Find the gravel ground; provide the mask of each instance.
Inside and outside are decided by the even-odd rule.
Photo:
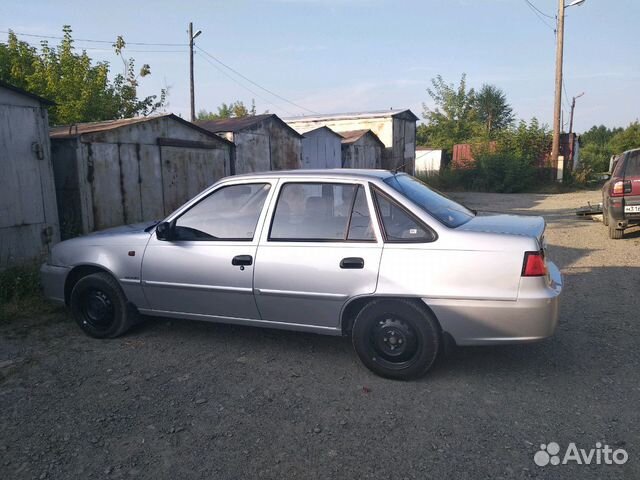
[[[420,382],[394,382],[375,377],[356,361],[349,339],[152,318],[122,338],[107,342],[84,337],[64,310],[38,318],[13,319],[0,327],[0,478],[215,478],[232,479],[255,478],[640,478],[640,363],[639,342],[640,229],[630,232],[623,241],[610,241],[602,224],[576,217],[570,209],[600,198],[597,191],[555,195],[529,194],[455,194],[464,202],[477,209],[544,215],[548,222],[549,254],[566,276],[557,335],[542,344],[458,349],[442,359]],[[629,461],[624,465],[565,465],[537,467],[532,458],[541,444],[553,441],[565,448],[571,441],[588,450],[598,442],[628,451]]]

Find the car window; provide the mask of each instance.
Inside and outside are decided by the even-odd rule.
[[[465,223],[475,216],[475,213],[463,206],[431,188],[416,178],[406,174],[396,174],[384,180],[387,184],[406,197],[445,225],[454,228],[459,226]]]
[[[625,177],[635,177],[640,176],[640,151],[630,152],[627,157],[625,161],[625,165],[624,174]]]
[[[271,185],[263,183],[251,184],[234,185],[220,188],[191,208],[176,220],[174,234],[176,240],[232,240],[249,241],[253,239],[258,220]]]
[[[433,232],[422,224],[411,214],[396,202],[374,189],[374,195],[385,233],[386,241],[399,243],[408,242],[432,242],[435,238]]]
[[[375,239],[371,225],[371,221],[363,186],[348,184],[316,183],[302,183],[294,182],[283,185],[278,198],[269,237],[270,240],[293,241],[367,241]]]

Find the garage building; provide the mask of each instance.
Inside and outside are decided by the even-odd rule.
[[[275,114],[263,114],[237,118],[195,122],[197,125],[230,141],[235,145],[235,152],[232,167],[232,174],[238,174],[276,170],[299,169],[302,165],[302,135],[288,125]]]
[[[54,103],[0,80],[0,269],[15,265],[39,260],[49,252],[51,246],[59,240],[59,227],[48,133],[49,128],[47,107]]]
[[[231,173],[232,143],[173,114],[161,115],[73,125],[54,128],[50,133],[53,162],[61,228],[64,238],[114,226],[163,218],[198,193],[219,179]]]
[[[411,173],[414,172],[416,128],[417,116],[408,109],[393,109],[381,111],[324,115],[287,118],[283,119],[298,132],[304,133],[322,126],[326,126],[338,133],[356,130],[370,130],[385,144],[382,159],[382,168],[389,169],[397,169]]]

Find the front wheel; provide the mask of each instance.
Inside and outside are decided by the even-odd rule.
[[[352,339],[355,351],[364,365],[378,375],[392,379],[406,380],[420,377],[428,371],[436,359],[441,341],[440,329],[434,316],[414,301],[402,299],[380,299],[368,303],[356,317],[352,331]]]
[[[114,338],[126,332],[135,322],[135,315],[129,306],[127,300],[118,283],[111,275],[102,272],[89,275],[82,278],[77,282],[72,291],[70,301],[71,311],[80,328],[88,335],[97,338]]]

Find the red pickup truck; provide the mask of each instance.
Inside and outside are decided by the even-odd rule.
[[[604,185],[602,190],[603,198],[603,217],[605,226],[608,226],[610,238],[615,239],[623,238],[625,228],[634,225],[640,224],[640,148],[624,152],[614,162],[611,177]]]

